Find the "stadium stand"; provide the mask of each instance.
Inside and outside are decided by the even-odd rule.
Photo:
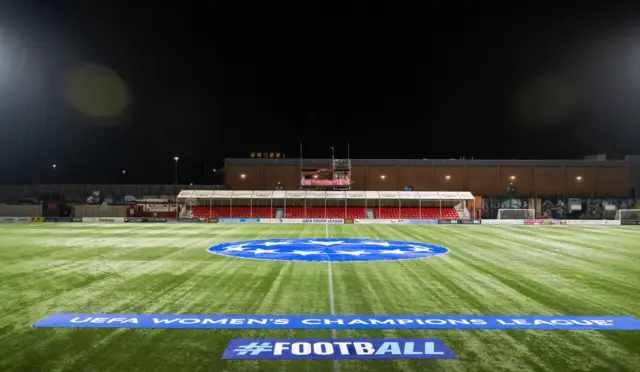
[[[273,218],[273,209],[269,207],[249,207],[243,206],[227,207],[194,206],[192,216],[195,218]]]
[[[469,218],[469,213],[466,207],[467,202],[474,200],[470,192],[426,192],[328,191],[305,191],[267,190],[263,191],[243,190],[183,190],[178,197],[181,207],[181,216],[191,216],[197,218],[282,218],[301,219],[308,218],[317,219],[326,218],[363,219],[368,218],[391,219],[459,219]],[[161,207],[157,206],[154,210],[159,211]]]
[[[322,207],[312,207],[308,208],[292,207],[288,207],[284,213],[284,218],[355,218],[353,219],[362,218],[366,218],[365,209],[364,207],[347,207],[345,211],[345,207],[327,207],[326,209]]]
[[[408,219],[459,219],[460,217],[455,208],[426,208],[404,207],[400,208],[396,207],[374,208],[376,218],[387,219],[395,219],[399,218]],[[272,218],[276,215],[271,212],[276,210],[269,207],[219,207],[193,206],[193,218]],[[327,207],[326,209],[321,207],[311,207],[307,208],[299,207],[289,207],[284,210],[283,215],[284,218],[350,218],[357,219],[366,218],[366,211],[364,207],[342,207]]]
[[[403,207],[399,208],[395,207],[384,207],[380,208],[375,208],[376,217],[383,219],[395,219],[399,218],[406,219],[458,219],[460,218],[455,208],[429,208]]]
[[[241,206],[233,207],[221,207],[193,206],[193,218],[273,218],[275,215],[275,208],[265,207],[245,207]],[[284,218],[365,218],[365,208],[361,207],[348,207],[345,212],[345,207],[328,207],[325,214],[325,208],[315,207],[306,208],[298,207],[288,207],[283,214]]]

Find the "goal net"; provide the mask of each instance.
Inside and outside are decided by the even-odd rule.
[[[615,220],[640,220],[640,209],[621,209],[616,211]]]
[[[512,219],[516,220],[531,219],[535,219],[535,209],[498,209],[497,219]]]

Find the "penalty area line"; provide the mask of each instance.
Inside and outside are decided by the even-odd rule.
[[[335,310],[335,299],[333,285],[333,280],[332,265],[331,256],[329,256],[328,265],[328,277],[329,293],[330,311],[331,315],[336,315]],[[338,360],[333,360],[333,372],[340,372],[340,368]],[[337,339],[337,330],[332,328],[332,339]],[[328,224],[325,224],[325,232],[326,238],[329,238],[329,231]]]

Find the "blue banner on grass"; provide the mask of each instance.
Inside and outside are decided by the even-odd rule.
[[[195,315],[134,314],[55,314],[32,325],[36,327],[83,328],[154,328],[177,329],[347,329],[487,329],[554,330],[640,330],[640,320],[627,316],[486,316],[464,315],[424,315],[420,316],[410,315],[404,316],[346,315]]]
[[[250,360],[278,359],[282,360],[305,359],[458,359],[439,339],[231,339],[221,359]]]

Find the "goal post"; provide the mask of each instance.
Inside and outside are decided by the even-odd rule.
[[[531,219],[535,219],[535,209],[498,209],[497,219],[509,219],[518,220]]]
[[[640,209],[620,209],[616,211],[615,220],[640,220]]]

